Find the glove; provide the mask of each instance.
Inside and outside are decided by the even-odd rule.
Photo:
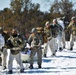
[[[52,38],[53,37],[48,37],[47,39],[49,42]]]

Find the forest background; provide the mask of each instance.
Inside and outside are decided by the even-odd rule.
[[[34,0],[10,0],[10,8],[7,8],[7,7],[2,10],[0,10],[0,26],[1,26],[5,29],[3,30],[8,30],[8,31],[12,29],[12,28],[16,28],[23,34],[29,33],[33,27],[39,27],[37,26],[44,27],[46,21],[48,21],[52,22],[53,19],[58,17],[62,17],[66,16],[67,20],[70,22],[72,16],[76,16],[76,9],[73,9],[75,4],[76,4],[76,2],[72,2],[72,0],[53,0],[51,3],[51,0],[42,0],[42,4],[43,2],[44,4],[45,2],[44,9],[45,7],[50,6],[49,12],[44,12],[40,10],[40,5],[39,3],[35,3],[31,2]],[[50,3],[48,5],[46,3]]]

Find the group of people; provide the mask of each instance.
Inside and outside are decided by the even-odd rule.
[[[50,24],[50,22],[48,21],[45,23],[44,32],[46,36],[47,41],[45,46],[44,53],[44,57],[46,57],[47,52],[48,48],[47,50],[48,46],[49,46],[52,53],[52,56],[55,56],[56,54],[56,52],[59,48],[60,51],[64,50],[62,49],[65,48],[65,37],[64,28],[64,24],[62,18],[57,18],[52,20],[54,21]]]
[[[53,18],[53,22],[51,24],[48,20],[45,24],[44,30],[44,34],[45,32],[47,36],[47,40],[44,51],[44,57],[46,57],[47,52],[48,48],[47,50],[48,46],[49,46],[52,53],[52,56],[55,56],[56,54],[56,52],[57,50],[62,51],[66,46],[66,39],[65,38],[66,34],[65,33],[66,31],[69,32],[68,35],[68,37],[70,33],[70,40],[69,38],[70,43],[70,47],[69,50],[73,50],[74,43],[76,39],[76,17],[74,17],[76,16],[72,17],[70,23],[66,26],[68,27],[65,26],[64,19],[62,17],[54,19]],[[49,39],[50,39],[50,40],[49,41]]]
[[[0,48],[1,50],[0,50],[0,53],[1,55],[0,56],[1,60],[0,60],[1,62],[0,63],[2,65],[3,68],[2,68],[4,70],[5,69],[8,67],[8,73],[11,74],[13,73],[12,69],[14,68],[12,66],[13,66],[13,61],[15,57],[16,60],[20,67],[20,71],[21,73],[24,72],[24,67],[23,67],[22,60],[21,60],[21,52],[25,45],[25,44],[22,38],[21,37],[18,33],[16,29],[12,29],[10,33],[7,32],[3,32],[3,30],[2,30],[2,26],[0,30]],[[7,52],[7,49],[10,49],[10,53],[9,54],[8,66],[7,66],[7,56],[8,54],[7,54],[8,52]],[[8,37],[7,36],[8,36]],[[2,38],[1,38],[2,37]],[[1,57],[2,56],[2,57]]]
[[[13,62],[14,58],[15,58],[17,62],[20,67],[20,73],[24,72],[24,68],[21,57],[21,52],[26,50],[25,49],[26,43],[24,38],[23,40],[22,34],[21,36],[15,28],[11,30],[11,32],[10,33],[6,32],[3,32],[2,28],[1,27],[2,33],[1,31],[1,35],[0,39],[1,37],[4,39],[1,39],[2,43],[2,46],[0,43],[1,47],[0,45],[1,49],[0,52],[1,56],[0,54],[1,61],[0,59],[1,63],[0,61],[1,66],[2,64],[3,70],[7,68],[8,68],[8,72],[6,73],[11,74],[13,73]],[[30,65],[29,68],[32,69],[33,69],[33,65],[34,61],[33,58],[34,60],[34,56],[36,53],[37,51],[38,61],[37,59],[38,67],[39,68],[41,68],[42,62],[42,52],[41,48],[42,42],[42,37],[39,33],[38,35],[37,32],[36,28],[34,28],[31,30],[31,34],[28,39],[29,49],[31,50],[30,59],[30,63],[29,61]],[[7,61],[7,54],[8,56],[7,52],[8,54],[7,49],[9,49],[10,50],[8,64]],[[6,40],[6,36],[8,35],[8,37]]]
[[[31,69],[35,68],[33,67],[34,61],[34,57],[37,52],[37,58],[38,56],[37,60],[38,68],[42,68],[42,50],[41,46],[44,44],[45,44],[44,49],[44,57],[47,57],[48,45],[50,49],[52,54],[51,56],[55,56],[57,51],[57,50],[61,51],[66,47],[65,38],[65,25],[63,20],[60,16],[60,18],[53,19],[52,23],[51,23],[48,21],[46,22],[42,33],[38,33],[37,29],[36,28],[32,28],[31,33],[27,41],[28,45],[29,43],[29,48],[31,52],[30,55],[30,59],[29,64],[30,64],[29,68]],[[3,36],[3,32],[1,28],[0,30],[0,39],[1,37],[3,38],[2,41],[3,41],[2,45],[0,44],[1,45],[0,48],[0,64],[1,66],[1,61],[2,61],[3,70],[4,69],[6,69],[7,50],[8,48],[10,49],[10,53],[8,63],[8,73],[12,74],[13,73],[12,69],[13,71],[12,66],[14,57],[15,58],[17,62],[20,66],[20,71],[21,73],[24,72],[24,67],[22,63],[21,56],[21,52],[24,48],[26,45],[25,40],[24,42],[24,38],[23,40],[20,34],[19,35],[16,29],[12,29],[11,34],[9,34],[8,38],[5,38],[4,34]],[[71,21],[66,29],[69,30],[70,30],[70,50],[73,50],[74,42],[76,38],[76,17],[72,17]],[[2,59],[1,60],[1,55],[2,55]]]

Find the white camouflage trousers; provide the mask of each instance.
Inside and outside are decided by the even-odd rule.
[[[47,54],[48,49],[48,45],[50,49],[52,54],[55,54],[57,49],[58,49],[57,38],[53,38],[45,44],[44,54]]]
[[[10,70],[12,70],[12,67],[14,63],[13,62],[14,58],[15,58],[20,67],[20,69],[23,69],[24,68],[22,63],[21,56],[21,52],[17,53],[19,54],[14,55],[10,53],[9,57],[8,68]]]
[[[7,48],[4,48],[2,54],[2,65],[4,68],[7,64]]]
[[[57,40],[58,38],[58,48],[60,48],[61,46],[61,48],[65,47],[65,32],[63,30],[61,35],[58,35]]]

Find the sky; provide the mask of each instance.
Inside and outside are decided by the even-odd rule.
[[[0,0],[0,10],[3,10],[5,8],[10,8],[10,1],[12,0]],[[41,4],[40,5],[40,10],[43,11],[48,11],[49,10],[49,6],[45,6],[43,1],[39,0],[32,0],[32,2],[37,3]]]
[[[5,8],[10,8],[10,0],[0,0],[0,10],[3,10]]]
[[[40,10],[44,12],[49,11],[50,6],[49,3],[45,4],[46,2],[47,1],[49,0],[31,0],[33,1],[32,2],[41,4],[40,5]],[[12,0],[0,0],[0,10],[3,10],[5,8],[10,8],[10,1]],[[74,3],[76,1],[74,0],[70,0]],[[76,5],[75,3],[74,9],[76,9]],[[52,1],[54,0],[50,0]],[[44,3],[44,1],[45,1],[45,2]]]

